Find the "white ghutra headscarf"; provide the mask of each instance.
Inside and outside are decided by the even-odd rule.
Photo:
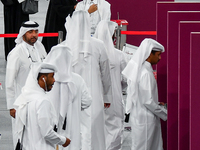
[[[54,76],[55,78],[55,86],[52,88],[57,88],[56,90],[52,89],[53,90],[49,92],[50,95],[53,94],[52,99],[50,96],[50,98],[56,109],[57,113],[61,118],[63,120],[61,120],[63,123],[68,110],[68,105],[73,101],[75,96],[74,94],[76,90],[76,88],[72,80],[72,67],[71,63],[72,59],[72,53],[70,49],[63,43],[61,43],[57,45],[53,47],[52,47],[51,51],[50,51],[44,61],[45,62],[49,64],[55,65],[55,66],[57,69],[57,71]],[[60,92],[55,92],[55,91],[59,91]]]
[[[65,28],[66,26],[67,33],[66,40],[64,43],[72,50],[73,56],[72,62],[72,66],[76,65],[79,59],[79,54],[82,53],[84,54],[84,57],[87,62],[87,57],[92,53],[91,46],[90,41],[91,43],[90,27],[89,14],[85,11],[81,10],[79,11],[75,11],[72,16],[73,17],[68,16],[66,19]]]
[[[112,21],[109,21],[104,20],[100,21],[97,27],[95,32],[94,37],[103,41],[105,45],[107,54],[111,65],[112,66],[114,67],[115,61],[115,49],[112,38],[113,35],[115,30],[118,26],[118,24]]]
[[[23,40],[23,35],[27,32],[31,30],[39,30],[39,24],[33,21],[27,21],[23,23],[22,23],[19,33],[16,39],[15,38],[15,43],[18,44],[20,44]]]

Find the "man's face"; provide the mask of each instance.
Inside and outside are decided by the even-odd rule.
[[[160,61],[161,57],[161,51],[156,51],[158,52],[153,53],[155,54],[151,53],[150,56],[150,62],[152,65],[156,64]]]
[[[27,31],[23,36],[23,40],[27,43],[31,45],[32,45],[37,41],[38,37],[38,30],[29,30],[31,31]]]
[[[50,73],[47,75],[47,79],[46,83],[47,87],[47,91],[50,91],[52,88],[55,81],[54,77],[54,73]]]

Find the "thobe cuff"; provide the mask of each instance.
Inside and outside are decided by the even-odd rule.
[[[12,105],[14,104],[7,104],[7,108],[8,110],[13,109],[14,109],[16,108]],[[7,103],[8,103],[8,102],[7,101]]]
[[[143,105],[154,114],[160,118],[165,121],[167,120],[167,110],[163,107],[160,106],[154,102],[150,100],[151,101],[148,101]]]
[[[60,145],[66,144],[65,143],[66,141],[66,137],[62,136],[60,136],[61,141],[57,144]]]
[[[111,103],[112,95],[104,95],[104,103]]]
[[[7,109],[9,110],[14,108],[15,109],[14,105],[13,105],[15,101],[15,99],[7,99]]]

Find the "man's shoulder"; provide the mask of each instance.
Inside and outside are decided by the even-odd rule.
[[[91,37],[91,41],[92,43],[95,42],[101,44],[104,42],[94,37]]]
[[[23,49],[21,44],[16,45],[10,52],[9,51],[8,57],[15,56],[19,56],[22,54],[19,52],[23,50],[21,49]]]
[[[100,54],[105,53],[106,53],[105,47],[103,41],[100,40],[96,38],[92,37],[91,40],[92,48],[94,53],[102,55]]]
[[[109,2],[105,0],[104,3],[109,6],[111,5]]]
[[[10,51],[9,55],[11,53],[15,53],[20,50],[22,49],[22,44],[21,43],[17,45]]]
[[[84,9],[84,5],[85,5],[83,1],[79,2],[78,2],[76,7],[76,11],[79,10],[83,10]]]
[[[100,51],[103,51],[101,50],[105,51],[105,47],[104,42],[96,38],[92,37],[91,40],[91,42],[93,46],[94,47]]]
[[[79,84],[81,84],[84,80],[79,74],[75,73],[72,72],[72,80],[78,83]]]

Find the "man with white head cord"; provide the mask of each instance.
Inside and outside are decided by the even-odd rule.
[[[167,110],[163,107],[164,103],[162,102],[158,102],[158,96],[157,85],[156,80],[154,76],[152,66],[158,63],[161,58],[161,53],[164,52],[164,48],[161,44],[156,41],[152,39],[147,38],[142,41],[139,47],[134,55],[131,59],[122,73],[127,79],[128,87],[127,91],[126,114],[130,113],[131,127],[132,146],[132,150],[163,150],[163,146],[161,129],[160,118],[165,121],[167,120]]]
[[[15,100],[19,95],[21,92],[21,90],[25,83],[27,77],[30,70],[30,65],[35,62],[41,62],[46,56],[46,52],[44,47],[41,42],[37,40],[39,31],[38,33],[39,26],[36,22],[32,21],[29,21],[22,23],[19,33],[16,39],[15,38],[16,45],[9,54],[7,59],[6,76],[6,91],[7,107],[10,111],[10,115],[12,116],[13,139],[14,147],[16,144],[17,140],[15,136],[16,134],[14,127],[15,109],[13,108],[13,104]]]
[[[55,144],[62,145],[64,148],[70,144],[70,139],[67,138],[56,133],[55,129],[55,125],[58,123],[57,118],[55,110],[52,104],[49,100],[47,96],[46,92],[49,92],[52,88],[55,81],[54,76],[54,72],[56,72],[56,68],[52,65],[44,63],[36,63],[31,66],[31,69],[26,81],[25,85],[22,89],[22,92],[15,102],[14,105],[16,109],[16,129],[19,141],[22,143],[22,150],[55,150]]]

